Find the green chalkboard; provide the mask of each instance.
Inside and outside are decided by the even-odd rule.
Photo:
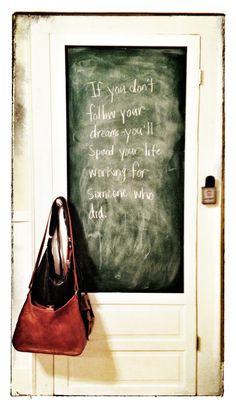
[[[68,152],[68,197],[75,209],[81,225],[80,235],[84,240],[80,247],[80,266],[85,270],[88,290],[92,292],[183,292],[183,231],[184,209],[184,162],[185,128],[186,60],[186,48],[120,47],[66,47],[67,108],[68,133],[67,138]]]

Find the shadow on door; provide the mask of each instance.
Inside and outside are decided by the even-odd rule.
[[[53,377],[53,391],[55,395],[64,394],[73,394],[73,386],[77,387],[88,384],[98,385],[115,383],[117,378],[117,372],[114,361],[113,354],[110,348],[107,336],[102,321],[100,306],[96,304],[91,304],[95,315],[95,321],[92,332],[85,348],[81,355],[74,357],[37,355],[37,368],[45,372],[49,380]],[[80,284],[80,288],[84,290],[89,276],[92,272],[96,277],[97,273],[97,269],[89,253],[88,247],[83,228],[76,208],[70,203],[70,210],[72,221],[76,260]]]

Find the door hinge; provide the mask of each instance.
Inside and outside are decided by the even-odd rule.
[[[196,350],[199,351],[200,351],[201,340],[199,336],[197,336],[196,339]]]
[[[204,73],[202,69],[199,69],[199,85],[203,85],[204,75]]]

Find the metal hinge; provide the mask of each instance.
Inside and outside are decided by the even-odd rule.
[[[199,85],[203,85],[204,75],[203,70],[199,69]]]
[[[197,336],[196,339],[196,350],[199,351],[200,351],[201,340],[199,336]]]

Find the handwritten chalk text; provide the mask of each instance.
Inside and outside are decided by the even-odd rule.
[[[154,89],[154,85],[153,78],[146,78],[146,82],[140,83],[138,81],[135,77],[131,84],[114,84],[113,86],[109,86],[105,84],[101,81],[95,81],[87,82],[88,87],[91,91],[91,97],[96,98],[103,96],[104,92],[109,95],[111,104],[116,96],[127,94],[140,94],[144,92],[148,92],[153,93]]]

